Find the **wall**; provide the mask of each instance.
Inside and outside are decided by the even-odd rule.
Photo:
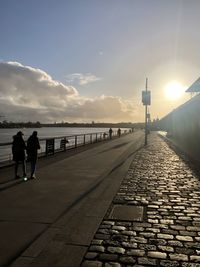
[[[173,111],[159,121],[159,126],[162,130],[166,130],[169,134],[175,141],[180,147],[182,149],[192,157],[195,159],[200,161],[200,94],[197,95],[190,100]]]

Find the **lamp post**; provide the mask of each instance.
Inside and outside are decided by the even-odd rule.
[[[147,109],[149,105],[150,107],[151,101],[151,93],[148,89],[148,78],[146,78],[145,90],[142,91],[142,102],[145,107],[145,147],[147,144],[147,136],[148,132],[147,125],[147,119],[148,115],[147,114]]]

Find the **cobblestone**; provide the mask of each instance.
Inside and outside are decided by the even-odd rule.
[[[114,220],[108,219],[108,213],[103,220],[93,239],[83,260],[81,267],[129,267],[133,266],[138,267],[152,266],[175,267],[200,267],[200,179],[194,171],[159,137],[151,133],[149,145],[134,154],[134,159],[131,164],[127,174],[124,178],[112,204],[143,206],[145,213],[143,222]]]
[[[161,266],[168,267],[178,267],[179,266],[179,262],[177,261],[162,260],[161,259],[160,264]]]

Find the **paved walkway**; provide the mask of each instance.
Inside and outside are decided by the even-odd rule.
[[[140,267],[144,266],[185,267],[200,267],[200,183],[199,178],[195,174],[183,161],[162,139],[154,134],[150,134],[150,138],[149,145],[136,153],[133,161],[106,215],[102,221],[84,257],[81,267],[114,267],[135,266]],[[128,218],[132,216],[132,209],[134,213],[136,207],[142,211],[142,218],[141,214],[137,215],[134,221]],[[127,212],[125,221],[123,218],[123,207]],[[120,207],[122,211],[117,213],[113,216],[115,210]]]
[[[13,205],[9,204],[9,208],[17,207],[14,224],[20,224],[19,233],[14,240],[20,243],[24,227],[28,227],[25,233],[31,233],[29,246],[25,241],[26,246],[21,246],[16,255],[16,260],[9,266],[14,267],[135,267],[148,266],[178,267],[200,267],[200,183],[199,178],[191,168],[158,136],[154,133],[150,134],[148,147],[141,147],[143,137],[139,133],[115,140],[74,157],[52,164],[48,177],[44,176],[48,166],[41,168],[39,175],[43,178],[35,183],[24,183],[24,189],[21,187],[22,197],[33,198],[37,202],[30,207],[34,210],[28,214],[24,202],[13,198],[18,203]],[[7,194],[14,193],[20,198],[20,191],[3,191],[0,200],[0,210],[4,198],[9,199]],[[2,217],[9,218],[9,212],[1,215],[0,228],[2,237]],[[20,208],[24,208],[29,217],[24,218]],[[55,185],[54,181],[56,176],[58,180]],[[32,200],[28,200],[28,208]],[[3,248],[1,239],[0,248]],[[11,219],[6,222],[11,224]],[[9,241],[8,245],[14,246]],[[71,166],[76,162],[75,167]]]
[[[11,187],[1,187],[0,198],[0,267],[11,266],[26,267],[31,265],[44,267],[55,266],[77,266],[81,261],[88,247],[95,232],[98,227],[119,187],[122,179],[127,171],[134,152],[143,145],[144,135],[142,131],[138,131],[112,140],[89,146],[87,150],[81,149],[80,153],[71,152],[67,151],[48,158],[39,160],[37,174],[38,179],[30,180],[26,181],[20,180],[18,184],[12,183],[13,171],[13,167],[0,170],[0,182],[10,181]]]

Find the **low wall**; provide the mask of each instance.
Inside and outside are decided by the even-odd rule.
[[[190,100],[174,110],[162,119],[159,122],[159,128],[168,132],[168,134],[180,147],[184,151],[196,160],[200,161],[200,94],[197,95]]]

